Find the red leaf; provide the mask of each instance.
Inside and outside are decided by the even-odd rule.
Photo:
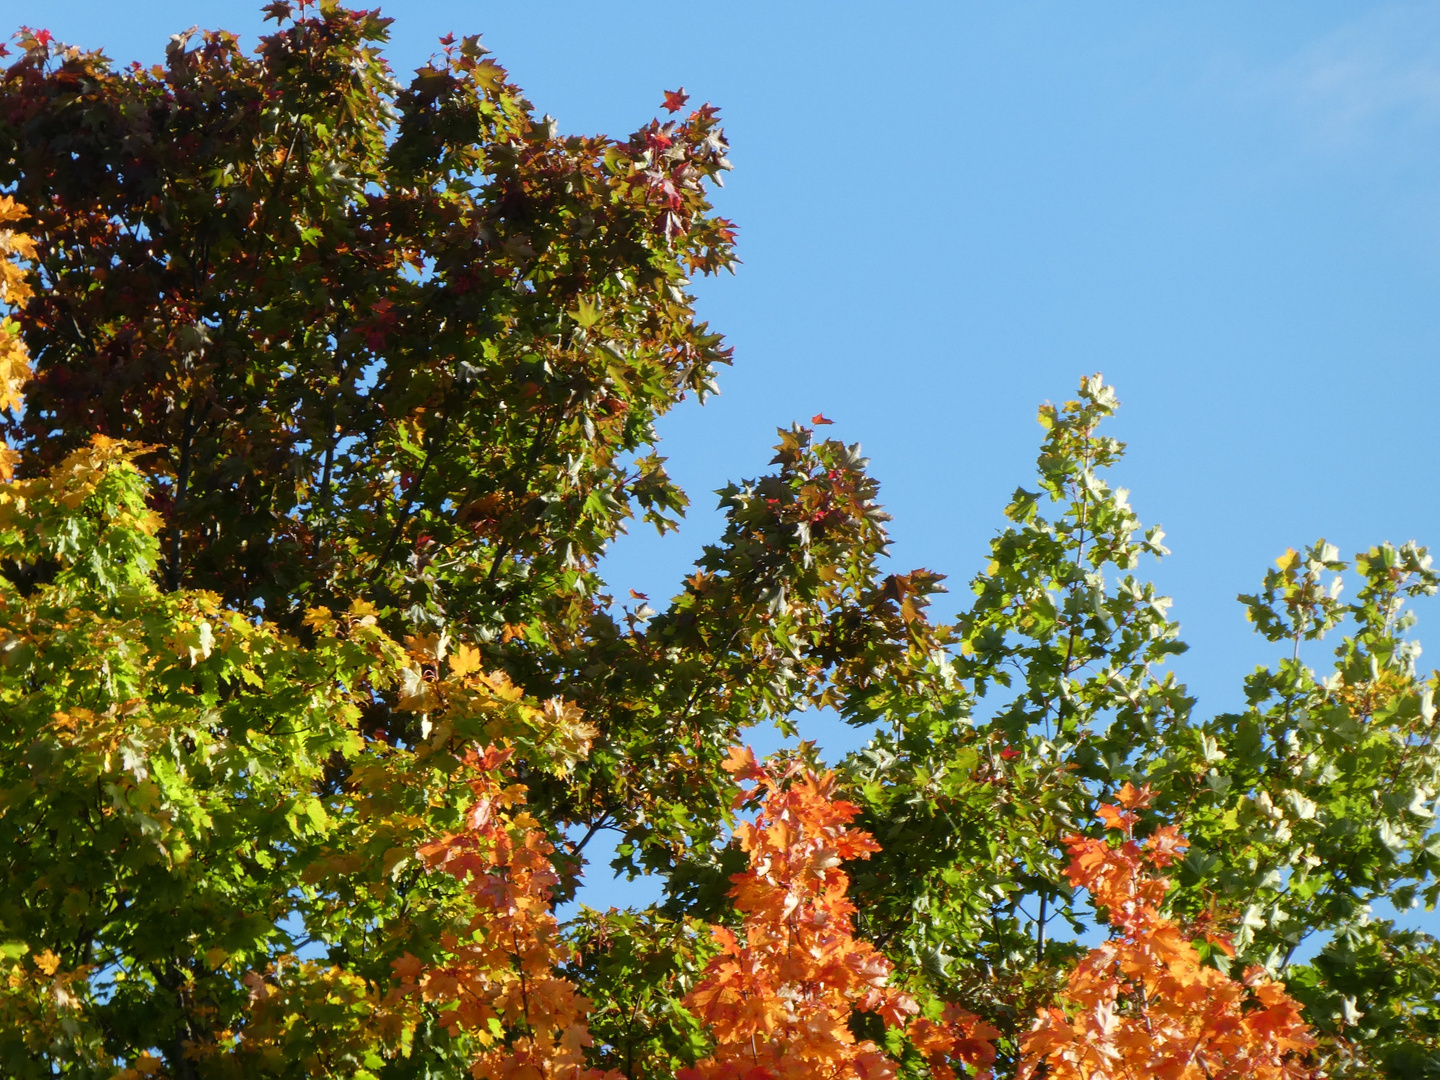
[[[812,418],[811,423],[817,425],[832,425],[834,422],[820,413],[816,413]]]
[[[42,29],[34,32],[34,37],[37,43],[47,45],[53,40],[52,35],[48,30]]]
[[[672,113],[678,112],[690,100],[683,87],[673,91],[665,91],[664,100],[662,107]]]

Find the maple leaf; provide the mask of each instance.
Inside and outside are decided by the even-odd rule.
[[[764,771],[758,764],[750,747],[731,747],[721,767],[741,782],[752,780],[764,776]]]
[[[689,96],[685,92],[683,86],[677,90],[664,92],[664,101],[661,107],[671,113],[675,113],[681,110],[689,100]]]
[[[0,439],[0,480],[7,483],[13,479],[15,465],[19,463],[21,459],[19,452],[12,449],[4,441]]]
[[[584,720],[584,710],[573,703],[557,696],[549,699],[544,703],[543,714],[549,726],[545,733],[545,748],[553,754],[556,767],[563,773],[567,773],[578,762],[588,756],[591,744],[600,732],[595,725]]]
[[[397,976],[403,980],[410,982],[416,981],[424,969],[424,963],[407,951],[399,958],[391,962],[391,966]]]
[[[1131,810],[1144,808],[1150,805],[1154,797],[1154,793],[1147,784],[1137,790],[1128,780],[1117,794],[1117,801],[1125,808]]]
[[[822,413],[816,413],[811,419],[811,423],[818,426],[823,425],[831,425],[835,422],[825,417]]]
[[[1180,835],[1174,826],[1167,825],[1160,828],[1147,839],[1145,845],[1147,856],[1153,865],[1162,867],[1181,857],[1188,846],[1186,839]]]
[[[1136,819],[1134,814],[1120,809],[1112,805],[1103,805],[1098,808],[1097,815],[1107,829],[1126,831],[1131,827]]]
[[[7,320],[0,323],[0,409],[7,409],[18,414],[24,402],[24,388],[33,375],[27,351],[18,336],[12,333]],[[4,279],[0,279],[1,287]]]
[[[482,658],[479,650],[469,645],[461,643],[448,655],[448,664],[451,677],[461,678],[473,672],[479,671],[482,665]]]
[[[407,651],[417,660],[424,664],[435,664],[443,660],[447,654],[449,642],[446,634],[419,634],[405,636],[404,641]]]
[[[45,975],[53,975],[58,969],[60,965],[60,960],[51,950],[47,949],[41,953],[34,956],[34,962],[37,968]]]

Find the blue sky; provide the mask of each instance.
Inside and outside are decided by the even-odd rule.
[[[438,2],[407,0],[384,8],[396,20],[389,57],[401,73],[422,64],[444,32],[479,33],[537,105],[568,130],[624,135],[655,114],[663,90],[679,86],[722,107],[736,166],[717,202],[741,227],[739,274],[701,285],[702,311],[736,348],[736,364],[710,405],[681,408],[661,426],[667,453],[696,505],[686,529],[661,543],[637,534],[616,547],[613,584],[667,597],[717,525],[710,490],[764,469],[775,427],[822,412],[838,422],[830,431],[865,446],[894,517],[895,562],[946,572],[957,591],[980,566],[1011,490],[1031,479],[1038,402],[1068,397],[1083,374],[1102,370],[1125,404],[1112,430],[1131,445],[1119,477],[1144,521],[1163,524],[1174,556],[1153,570],[1193,648],[1175,666],[1210,712],[1237,706],[1243,673],[1271,656],[1234,603],[1284,550],[1326,536],[1347,555],[1384,539],[1440,543],[1439,454],[1433,418],[1440,379],[1440,3],[1375,4],[1288,0],[1259,4],[859,3]],[[70,44],[104,47],[114,60],[159,60],[167,35],[196,23],[257,35],[260,3],[52,0],[25,15]],[[833,755],[849,734],[822,725],[814,732]]]

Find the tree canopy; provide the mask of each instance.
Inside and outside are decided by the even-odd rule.
[[[0,89],[0,624],[0,1065],[14,1077],[681,1077],[685,1080],[1002,1075],[1069,1077],[1440,1076],[1440,958],[1432,938],[1372,917],[1369,904],[1439,899],[1437,675],[1420,673],[1406,602],[1440,587],[1424,548],[1380,543],[1347,562],[1326,542],[1285,552],[1243,604],[1278,659],[1246,677],[1244,711],[1208,717],[1172,671],[1186,647],[1141,564],[1167,551],[1106,476],[1125,448],[1103,430],[1118,401],[1098,374],[1038,414],[1044,437],[1032,486],[1017,488],[982,570],[950,602],[937,572],[891,568],[878,485],[858,447],[822,436],[823,417],[780,430],[771,472],[719,491],[725,524],[660,611],[617,604],[598,560],[626,527],[677,528],[687,503],[657,451],[656,420],[691,395],[703,402],[732,352],[696,314],[691,277],[734,268],[735,228],[708,201],[729,163],[717,109],[669,91],[656,118],[625,139],[561,134],[474,37],[451,39],[407,82],[383,62],[387,18],[325,1],[265,8],[277,28],[249,55],[224,31],[178,36],[150,70],[22,31]],[[664,897],[646,908],[558,916],[599,834],[619,835],[615,870],[659,875]],[[826,768],[808,743],[760,763],[742,744],[757,723],[803,734],[805,712],[823,707],[874,731],[867,747]],[[1325,670],[1311,667],[1326,635],[1339,642]],[[1076,941],[1098,922],[1111,931],[1093,950]]]

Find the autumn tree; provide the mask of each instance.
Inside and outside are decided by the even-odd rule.
[[[1370,917],[1373,899],[1437,900],[1435,677],[1419,673],[1404,602],[1440,586],[1423,548],[1380,544],[1353,560],[1361,586],[1348,604],[1333,583],[1351,568],[1325,543],[1284,554],[1245,607],[1281,659],[1247,677],[1244,712],[1207,718],[1169,667],[1185,646],[1140,563],[1166,551],[1105,474],[1124,450],[1101,430],[1117,401],[1098,375],[1040,414],[1044,435],[1035,490],[1021,487],[954,620],[931,617],[941,576],[889,567],[879,489],[859,451],[800,423],[781,430],[771,472],[722,490],[723,530],[653,618],[622,611],[597,561],[625,527],[677,528],[687,502],[657,451],[656,420],[688,396],[704,401],[732,354],[695,313],[689,280],[734,266],[735,227],[712,211],[707,190],[729,166],[717,109],[669,91],[658,116],[624,139],[566,134],[535,111],[477,37],[449,38],[412,78],[397,80],[381,55],[388,20],[328,1],[266,6],[275,27],[250,54],[224,31],[177,36],[160,66],[128,66],[23,29],[0,81],[0,704],[0,1063],[8,1076],[701,1077],[1013,1075],[1086,1040],[1090,1021],[1131,1031],[1147,1016],[1202,1044],[1286,1008],[1276,1075],[1440,1076],[1435,942]],[[738,748],[756,723],[794,731],[821,705],[877,732],[866,749],[826,769],[805,754],[759,763]],[[665,896],[648,909],[556,917],[601,834],[619,835],[615,869],[659,875]],[[1095,814],[1143,789],[1152,811],[1107,841]],[[1222,1011],[1151,991],[1151,972],[1226,996]],[[1122,941],[1099,959],[1074,940],[1099,908]],[[1309,667],[1325,634],[1342,635],[1332,672]],[[1122,886],[1147,900],[1131,914],[1115,901]]]
[[[734,876],[730,893],[742,921],[743,940],[725,926],[713,931],[719,950],[683,1002],[707,1027],[716,1042],[714,1052],[695,1067],[679,1070],[678,1080],[727,1080],[764,1075],[786,1080],[818,1076],[880,1078],[895,1075],[895,1064],[874,1041],[857,1039],[851,1025],[856,1013],[872,1014],[894,1033],[907,1032],[937,1076],[954,1077],[949,1058],[975,1066],[986,1079],[995,1054],[990,1039],[1000,1033],[954,1005],[931,1010],[937,1017],[922,1016],[920,1003],[892,983],[894,966],[868,942],[854,938],[847,863],[870,856],[879,847],[870,836],[850,825],[860,808],[836,797],[834,773],[819,775],[796,759],[785,769],[758,765],[749,749],[733,752],[725,771],[757,786],[736,796],[740,801],[761,800],[758,817],[736,829],[739,847],[748,854],[749,869]]]
[[[1121,834],[1118,847],[1104,839],[1074,835],[1066,841],[1072,859],[1064,872],[1073,886],[1087,890],[1113,930],[1112,939],[1089,952],[1070,972],[1061,1003],[1044,1010],[1024,1040],[1025,1078],[1042,1073],[1057,1080],[1138,1080],[1160,1076],[1169,1080],[1289,1080],[1315,1075],[1305,1059],[1315,1043],[1295,1001],[1258,965],[1249,965],[1239,980],[1205,963],[1182,925],[1163,913],[1171,882],[1152,873],[1180,859],[1187,845],[1173,826],[1160,826],[1142,844],[1136,840],[1137,810],[1149,804],[1151,792],[1126,784],[1118,794],[1118,805],[1102,805],[1098,816],[1107,828]],[[1205,933],[1210,949],[1232,960],[1235,952],[1226,934]]]

